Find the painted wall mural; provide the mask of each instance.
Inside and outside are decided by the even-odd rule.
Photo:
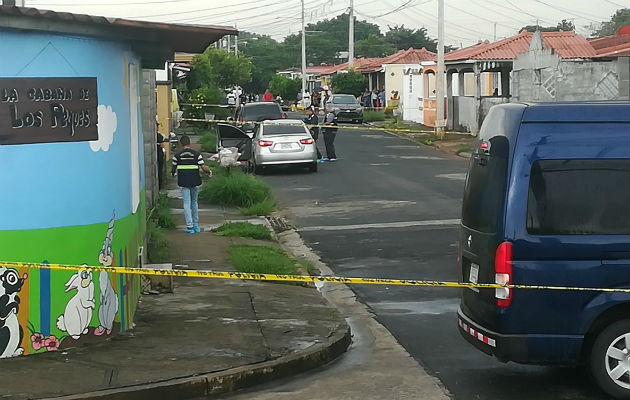
[[[133,166],[143,159],[142,132],[138,101],[140,76],[138,66],[140,62],[128,44],[85,37],[5,30],[0,29],[0,52],[14,56],[0,58],[0,107],[18,106],[20,113],[44,111],[45,119],[37,128],[50,129],[48,111],[54,111],[46,101],[47,92],[52,103],[54,96],[68,111],[83,105],[90,117],[96,113],[97,137],[90,133],[74,140],[48,140],[44,131],[36,130],[38,141],[22,137],[0,147],[0,170],[12,172],[0,175],[0,187],[5,188],[0,213],[0,358],[48,352],[102,340],[109,336],[132,328],[140,290],[140,277],[89,270],[89,266],[140,266],[140,250],[143,245],[145,226],[144,171]],[[14,261],[84,265],[86,269],[76,272],[40,269],[8,268],[1,261]],[[2,102],[3,82],[20,83],[19,101],[9,101],[11,90],[7,90],[6,102]],[[74,121],[77,114],[75,129],[93,129],[93,125],[81,126],[78,113],[66,113],[58,121]],[[43,89],[39,107],[27,97],[31,86]],[[45,85],[52,81],[64,83],[61,92]],[[92,85],[86,93],[87,82]],[[35,161],[40,167],[32,168]]]

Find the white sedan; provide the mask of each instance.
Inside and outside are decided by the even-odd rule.
[[[265,167],[277,165],[303,165],[313,172],[317,172],[317,159],[316,144],[304,122],[300,120],[283,119],[285,120],[272,120],[264,121],[257,125],[254,131],[253,144],[253,159],[254,169],[256,173],[261,173]]]

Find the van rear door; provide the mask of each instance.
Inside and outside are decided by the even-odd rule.
[[[474,283],[495,283],[495,255],[503,237],[503,227],[509,157],[509,142],[506,136],[497,135],[480,141],[480,146],[471,159],[463,197],[462,224],[460,242],[461,264],[463,280]],[[462,311],[476,322],[489,329],[495,329],[497,309],[494,289],[465,288],[462,295]]]

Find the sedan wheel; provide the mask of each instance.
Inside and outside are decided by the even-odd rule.
[[[590,364],[592,374],[597,383],[606,393],[615,398],[622,399],[627,399],[630,395],[630,320],[623,320],[613,323],[601,331],[595,340],[591,351]]]

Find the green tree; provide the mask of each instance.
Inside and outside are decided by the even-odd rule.
[[[413,29],[405,28],[404,25],[388,26],[389,30],[385,33],[385,39],[399,50],[407,49],[411,47],[418,49],[425,47],[428,51],[437,52],[437,40],[429,37],[426,28]]]
[[[626,25],[630,25],[630,8],[623,8],[617,10],[611,17],[609,21],[605,21],[598,24],[592,24],[588,27],[592,32],[591,37],[601,37],[605,36],[614,35],[621,27]]]
[[[564,19],[555,26],[551,26],[529,25],[525,26],[520,29],[519,32],[524,30],[528,32],[533,32],[537,31],[546,32],[554,32],[565,31],[563,32],[575,31],[575,26],[573,21]]]
[[[272,79],[269,82],[268,87],[273,94],[279,95],[285,100],[295,100],[297,97],[297,95],[301,88],[301,80],[291,79],[285,76],[279,75],[274,75]]]
[[[355,54],[359,57],[381,57],[392,54],[396,52],[396,48],[390,43],[382,36],[371,34],[366,39],[360,40],[355,42]]]
[[[278,42],[270,37],[253,33],[244,32],[239,35],[239,48],[242,53],[252,60],[251,81],[243,86],[245,90],[249,92],[260,93],[264,92],[269,82],[278,70],[285,69],[296,65],[300,62],[297,58],[300,53],[294,54],[286,50],[286,45]]]
[[[331,83],[332,89],[334,93],[338,93],[351,94],[355,96],[359,96],[362,93],[366,86],[366,78],[360,73],[352,70],[345,73],[338,73],[332,78]]]
[[[349,14],[342,14],[332,19],[327,19],[306,25],[307,34],[306,43],[307,61],[314,64],[338,62],[337,53],[348,50],[348,34]],[[378,25],[364,21],[355,18],[355,42],[366,39],[371,35],[382,36]],[[301,34],[294,34],[286,37],[283,43],[288,47],[286,49],[296,56],[295,61],[295,65],[299,64],[299,58],[301,42]]]
[[[223,50],[212,47],[208,47],[203,53],[194,57],[191,63],[191,70],[187,79],[188,89],[191,90],[214,85],[220,88],[225,88],[233,85],[237,85],[241,86],[251,81],[251,74],[252,64],[250,59],[246,57],[238,57]]]

